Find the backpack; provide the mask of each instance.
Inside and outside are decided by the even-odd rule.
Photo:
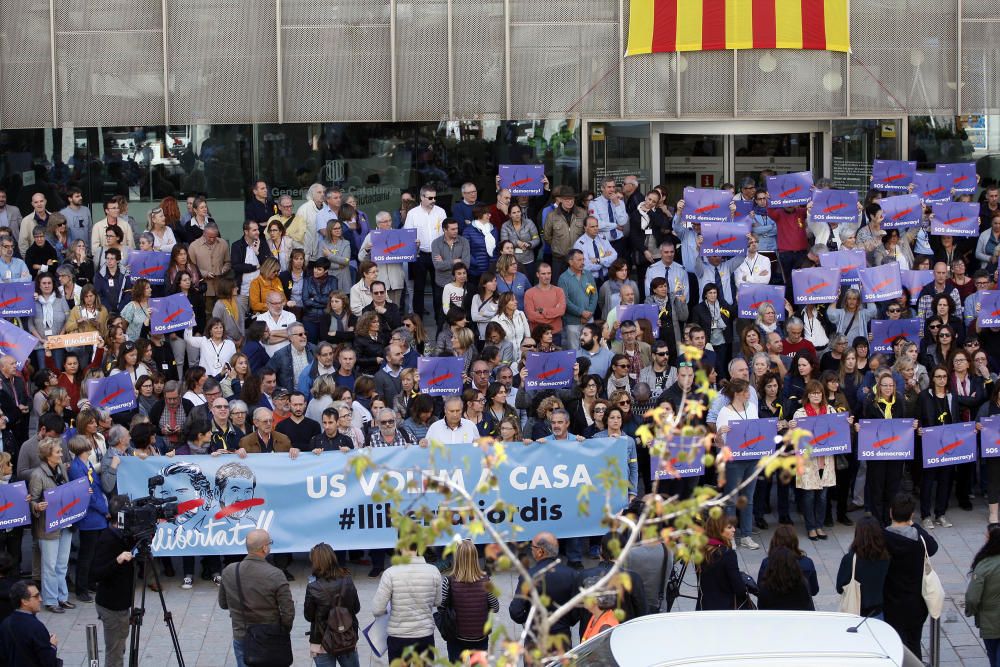
[[[355,649],[359,639],[353,616],[350,611],[341,605],[346,586],[345,580],[341,580],[339,590],[335,598],[331,594],[328,616],[321,642],[323,648],[329,655],[336,655],[351,652]]]

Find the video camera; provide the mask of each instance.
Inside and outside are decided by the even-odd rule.
[[[155,488],[164,484],[164,479],[162,475],[156,475],[147,480],[148,496],[134,500],[119,512],[118,523],[127,537],[135,544],[149,543],[155,534],[159,521],[165,521],[173,519],[178,513],[177,497],[158,498],[153,495]]]

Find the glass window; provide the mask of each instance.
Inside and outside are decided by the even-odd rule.
[[[625,176],[635,175],[639,178],[640,190],[644,192],[657,184],[651,180],[650,129],[649,123],[641,122],[627,122],[623,123],[590,123],[589,128],[590,153],[589,151],[591,187],[594,192],[600,192],[600,184],[604,177],[614,177],[620,184]]]
[[[836,120],[832,122],[832,178],[836,188],[857,190],[862,198],[867,194],[871,176],[872,164],[875,159],[900,159],[900,122],[894,119],[886,120]]]

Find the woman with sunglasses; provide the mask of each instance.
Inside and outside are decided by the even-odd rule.
[[[755,490],[753,508],[755,526],[760,529],[768,529],[768,524],[764,516],[771,513],[771,489],[774,484],[778,485],[776,494],[779,520],[780,525],[793,525],[790,515],[790,496],[792,492],[794,481],[786,476],[780,475],[763,475],[758,480]],[[762,419],[776,418],[779,433],[783,433],[787,426],[787,414],[780,398],[781,377],[777,372],[769,371],[755,384],[758,394],[758,416]]]
[[[563,404],[561,400],[554,396],[546,396],[539,404],[536,412],[537,418],[533,420],[531,427],[531,440],[536,441],[541,440],[550,435],[552,435],[551,418],[552,413],[558,409],[563,409]]]
[[[606,392],[609,396],[618,391],[622,391],[631,396],[631,386],[629,374],[631,366],[628,359],[625,354],[614,354],[611,360],[605,380],[606,384]]]
[[[946,366],[936,366],[932,370],[930,387],[920,393],[918,417],[922,428],[956,423],[962,421],[960,407],[950,385],[950,372]],[[932,530],[937,526],[950,528],[953,524],[946,517],[951,489],[956,469],[954,465],[922,469],[920,481],[920,505],[922,524],[925,529]],[[916,459],[923,461],[922,445]],[[923,435],[921,428],[917,435]]]
[[[81,285],[92,284],[94,280],[95,270],[94,262],[89,257],[89,249],[86,241],[80,239],[71,243],[65,261],[72,266],[75,271],[76,279],[77,283]]]
[[[484,408],[486,400],[483,394],[474,388],[464,390],[461,396],[463,403],[463,408],[462,417],[475,425],[481,437],[482,436],[488,436],[490,427],[484,415]]]
[[[55,213],[49,217],[46,226],[46,238],[49,244],[55,249],[58,262],[63,262],[70,247],[70,243],[68,232],[67,219],[60,213]]]
[[[948,366],[950,375],[950,388],[955,395],[959,410],[959,421],[971,421],[987,398],[987,393],[984,381],[972,373],[972,355],[964,349],[957,349],[951,354]],[[970,500],[972,489],[972,481],[976,465],[975,463],[958,464],[955,473],[955,492],[960,507],[967,511],[973,509]]]
[[[508,391],[505,385],[498,382],[491,382],[488,386],[485,397],[485,404],[483,414],[484,427],[487,432],[486,434],[496,438],[500,436],[500,425],[505,419],[517,417],[516,411],[507,402]]]
[[[594,410],[600,397],[603,382],[599,375],[586,375],[577,386],[579,392],[570,410],[571,416],[570,424],[571,432],[586,435],[587,428],[595,422]]]
[[[956,314],[956,304],[954,300],[946,294],[938,294],[933,299],[931,305],[931,312],[940,318],[942,323],[951,328],[955,335],[955,341],[957,345],[961,345],[964,341],[966,329],[963,319]]]
[[[934,316],[928,319],[925,328],[934,344],[928,346],[925,352],[925,365],[929,366],[944,365],[948,363],[952,354],[958,347],[954,330],[946,324],[942,324],[940,316]]]
[[[617,407],[622,410],[623,418],[622,430],[631,437],[635,437],[638,428],[640,423],[633,410],[634,400],[630,394],[619,390],[610,395],[608,401],[610,407]]]

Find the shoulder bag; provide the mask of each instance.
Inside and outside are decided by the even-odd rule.
[[[235,573],[238,595],[246,626],[246,632],[244,640],[244,662],[247,667],[289,667],[293,662],[293,657],[290,636],[290,632],[278,623],[252,624],[248,622],[248,609],[245,603],[241,585],[240,572],[241,562],[235,567]]]
[[[934,619],[939,619],[943,610],[944,598],[944,590],[938,575],[933,569],[930,562],[925,541],[921,535],[920,539],[924,549],[923,571],[921,587],[921,593],[927,607],[929,615]]]
[[[852,562],[851,580],[844,588],[840,601],[839,612],[846,613],[857,615],[861,615],[861,586],[859,581],[855,578],[857,557],[855,553]]]
[[[446,642],[458,640],[457,615],[453,605],[454,596],[454,580],[448,576],[449,590],[448,600],[443,602],[433,614],[434,621],[437,628],[442,637]]]

